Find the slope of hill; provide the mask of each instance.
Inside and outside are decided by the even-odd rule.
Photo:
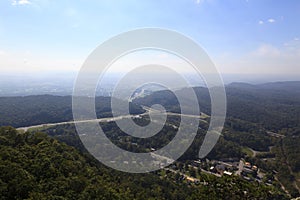
[[[258,85],[254,85],[243,83],[233,83],[227,86],[226,85],[227,103],[227,118],[235,118],[259,124],[260,125],[269,130],[276,131],[283,131],[287,128],[291,128],[300,127],[300,82],[281,82],[279,83],[271,83]],[[180,108],[176,97],[170,91],[159,91],[152,94],[134,101],[134,102],[138,104],[150,106],[157,103],[160,103],[166,107],[168,111],[180,112]],[[201,87],[196,87],[194,90],[198,98],[201,111],[210,114],[210,97],[207,88]],[[175,92],[185,97],[185,88]],[[186,98],[185,104],[189,105],[188,96]]]
[[[21,127],[49,123],[64,122],[73,120],[72,109],[72,96],[63,96],[41,95],[36,96],[14,97],[0,97],[0,126],[6,126]],[[96,105],[96,110],[98,118],[103,117],[107,117],[111,116],[111,97],[96,97],[95,103]],[[140,107],[130,103],[130,108],[132,113],[140,113],[144,111]]]
[[[33,134],[29,133],[18,134],[15,129],[8,127],[1,127],[0,132],[0,187],[1,199],[94,199],[168,199],[242,199],[287,199],[282,193],[273,188],[248,182],[238,178],[226,178],[211,179],[208,185],[192,186],[188,184],[181,183],[177,183],[165,176],[159,176],[153,173],[143,174],[129,174],[123,173],[104,167],[88,155],[84,155],[75,149],[52,138],[42,133],[37,133]]]
[[[233,83],[226,86],[227,100],[227,117],[224,132],[223,130],[224,139],[237,143],[239,145],[249,147],[255,150],[262,151],[269,151],[269,147],[275,146],[271,153],[275,155],[274,160],[270,159],[271,166],[266,167],[265,162],[258,161],[259,165],[279,172],[277,175],[291,193],[295,196],[299,195],[300,191],[299,187],[300,183],[299,174],[299,155],[299,148],[300,125],[300,82],[276,82],[257,85],[253,85],[244,83]],[[170,111],[180,112],[179,106],[175,96],[167,91],[160,91],[136,100],[135,103],[150,106],[154,104],[160,103],[160,99],[163,99],[162,104]],[[197,95],[199,101],[200,109],[209,114],[210,112],[210,103],[209,94],[207,88],[198,87],[194,89]],[[277,133],[277,139],[270,135],[270,131]],[[185,93],[185,88],[176,92],[183,94]]]

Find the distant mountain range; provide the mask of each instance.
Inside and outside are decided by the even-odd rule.
[[[226,86],[227,102],[227,117],[237,118],[260,124],[271,130],[276,131],[289,126],[295,127],[300,125],[300,82],[276,82],[272,83],[268,83],[255,85],[244,83],[233,83]],[[135,104],[141,104],[149,106],[159,103],[165,106],[167,110],[174,112],[180,112],[180,107],[175,95],[169,91],[157,91],[145,97],[134,100]],[[198,98],[201,111],[210,114],[210,96],[207,88],[203,87],[195,87],[194,90]],[[175,92],[184,96],[185,96],[186,89],[182,89]],[[188,97],[186,97],[186,105],[188,108],[189,104]]]
[[[261,124],[270,130],[277,131],[287,127],[296,127],[300,125],[300,82],[275,82],[255,85],[244,83],[233,83],[226,86],[227,100],[227,116]],[[36,95],[38,96],[16,97],[0,97],[0,125],[11,125],[16,127],[41,123],[57,122],[61,121],[72,120],[71,101],[71,96],[65,96]],[[150,90],[147,90],[147,95],[133,100],[134,104],[150,106],[154,104],[161,104],[168,110],[174,112],[180,112],[180,108],[177,100],[175,96],[171,91],[163,90],[151,92]],[[207,87],[195,87],[194,89],[197,95],[201,111],[210,114],[210,98]],[[97,97],[99,108],[98,116],[106,116],[110,111],[110,97]],[[180,93],[184,95],[187,89],[180,89],[175,92]],[[189,105],[189,97],[186,96],[185,101],[187,108]]]

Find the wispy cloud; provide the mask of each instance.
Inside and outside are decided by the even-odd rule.
[[[275,23],[276,22],[275,19],[271,18],[267,20],[269,21],[267,22],[271,23]]]
[[[270,57],[279,56],[280,54],[280,50],[274,46],[273,46],[269,44],[262,44],[259,48],[255,50],[254,55],[261,56]]]
[[[284,43],[283,45],[285,49],[286,52],[290,55],[298,56],[299,58],[300,54],[300,39],[297,37],[295,37],[295,38],[291,40]]]
[[[266,23],[275,23],[276,21],[276,20],[272,18],[268,18],[270,19],[263,21],[265,20],[259,20],[258,23],[260,25],[262,25]]]
[[[195,0],[195,3],[199,5],[203,4],[204,3],[213,3],[213,0]]]
[[[12,4],[13,6],[20,5],[27,5],[32,3],[28,0],[12,0]]]
[[[295,75],[300,73],[299,62],[300,64],[300,40],[298,41],[294,38],[287,42],[282,45],[277,45],[269,44],[265,43],[261,44],[251,51],[241,55],[229,54],[223,58],[220,58],[216,61],[226,73],[234,73],[257,74],[269,74],[267,75],[276,74],[281,74],[279,75],[287,74],[291,74]]]

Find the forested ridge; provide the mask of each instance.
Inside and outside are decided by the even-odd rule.
[[[242,83],[233,83],[226,86],[227,106],[227,117],[239,119],[257,124],[269,130],[276,131],[280,131],[290,127],[295,129],[300,127],[300,82],[277,82],[258,85],[254,85]],[[167,110],[175,112],[180,112],[180,108],[175,95],[169,91],[158,91],[143,98],[136,99],[134,103],[146,105],[152,105],[155,103],[160,103],[165,106]],[[210,97],[208,89],[203,87],[195,87],[194,90],[198,98],[199,104],[201,111],[210,114]],[[187,96],[185,88],[177,91],[175,92],[182,96]],[[189,104],[188,96],[184,103]]]
[[[300,165],[300,145],[299,141],[300,133],[300,82],[276,82],[257,85],[253,85],[244,83],[233,83],[226,86],[227,102],[227,115],[223,135],[219,141],[228,141],[238,145],[235,152],[239,152],[242,146],[248,147],[256,151],[267,152],[269,153],[261,153],[254,159],[250,159],[259,166],[271,172],[277,172],[276,176],[291,194],[293,196],[299,196],[300,192],[299,186],[300,184]],[[148,96],[136,100],[135,103],[149,106],[153,104],[162,102],[168,111],[180,112],[180,108],[175,95],[168,91],[158,91]],[[198,98],[201,111],[210,114],[210,97],[207,88],[197,87],[194,90]],[[185,88],[176,92],[184,96]],[[219,152],[218,148],[214,148],[212,152]],[[225,151],[221,147],[221,154]]]
[[[236,83],[226,86],[227,102],[227,118],[234,118],[258,124],[265,128],[276,132],[285,130],[289,128],[299,132],[300,122],[300,82],[285,82],[281,83],[274,83],[258,85],[253,85],[240,83]],[[67,96],[36,95],[38,96],[12,97],[0,97],[0,126],[12,126],[17,127],[34,125],[39,124],[65,121],[69,121],[73,119],[72,112],[72,96]],[[180,108],[176,97],[169,91],[158,91],[143,98],[135,99],[132,105],[134,113],[140,113],[144,111],[134,104],[151,105],[155,103],[159,103],[165,106],[169,111],[180,112]],[[199,87],[194,88],[199,101],[201,111],[210,114],[210,97],[207,88]],[[104,117],[111,116],[110,101],[110,97],[96,97],[96,109],[98,117]],[[175,92],[185,96],[185,88]],[[187,97],[185,103],[189,103]]]
[[[1,127],[0,132],[0,191],[1,195],[0,199],[216,199],[285,199],[285,196],[274,189],[259,185],[246,182],[238,178],[223,178],[214,180],[209,186],[190,186],[187,184],[179,184],[166,178],[162,179],[157,174],[129,174],[116,171],[103,166],[87,154],[84,154],[76,149],[47,136],[45,133],[26,133],[18,134],[16,130],[10,127]]]
[[[13,97],[0,97],[0,126],[6,126],[21,127],[49,123],[64,122],[73,120],[72,109],[72,96],[63,96],[41,95],[37,95],[35,96]],[[111,111],[111,97],[96,97],[95,101],[97,117],[99,118],[104,117],[108,117],[112,116]],[[130,108],[132,113],[140,113],[145,112],[140,107],[132,104],[130,104]]]

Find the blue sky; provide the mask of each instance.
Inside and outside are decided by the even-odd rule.
[[[159,1],[149,0],[129,0],[123,1],[105,0],[0,0],[0,72],[7,72],[57,71],[78,70],[88,55],[101,43],[113,36],[123,32],[142,27],[157,27],[175,30],[189,36],[202,45],[222,73],[233,74],[291,74],[300,76],[300,1],[292,0],[208,0],[163,0]]]

